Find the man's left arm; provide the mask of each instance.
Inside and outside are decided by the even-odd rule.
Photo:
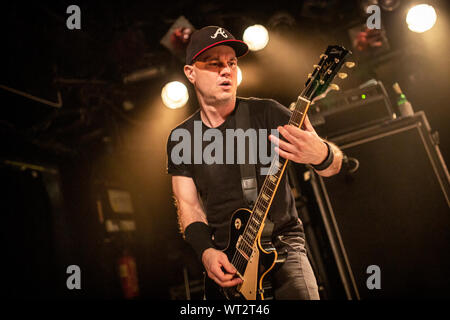
[[[304,130],[291,125],[280,126],[277,128],[286,141],[280,139],[272,135],[269,136],[270,141],[276,145],[275,150],[281,157],[298,163],[311,164],[319,175],[327,177],[337,174],[340,170],[342,163],[343,155],[340,149],[334,144],[323,139],[318,136],[307,117],[304,122]]]
[[[330,148],[330,152],[334,153],[333,154],[332,157],[334,158],[333,159],[330,165],[326,168],[322,170],[313,167],[318,174],[325,177],[328,177],[336,174],[339,173],[342,165],[343,155],[342,151],[334,144],[328,141],[326,141]],[[327,156],[328,158],[328,154],[327,152]]]

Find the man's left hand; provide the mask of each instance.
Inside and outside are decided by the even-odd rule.
[[[328,148],[321,138],[317,134],[306,116],[303,125],[304,130],[292,125],[279,126],[277,129],[287,141],[284,141],[272,135],[269,136],[269,140],[276,145],[275,150],[281,157],[299,163],[317,165],[324,161],[328,153]]]

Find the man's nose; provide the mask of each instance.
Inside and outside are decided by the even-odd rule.
[[[231,68],[228,64],[224,64],[224,66],[223,64],[220,70],[220,73],[221,75],[226,74],[231,74]]]

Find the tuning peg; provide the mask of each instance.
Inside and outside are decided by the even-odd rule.
[[[346,73],[340,72],[339,71],[338,76],[340,79],[344,79],[347,78],[348,74]]]
[[[320,69],[320,66],[316,64],[312,66],[314,67],[312,68],[316,69]]]
[[[339,91],[340,89],[340,87],[336,84],[333,83],[329,85],[330,90],[332,90]]]
[[[321,54],[319,58],[321,58],[319,59],[326,58],[324,59],[328,58],[328,55],[324,54]]]
[[[345,66],[348,68],[353,68],[355,66],[355,62],[347,61],[349,62],[345,62]]]

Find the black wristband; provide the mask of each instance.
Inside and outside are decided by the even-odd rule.
[[[206,224],[202,222],[193,222],[187,226],[184,232],[186,242],[188,242],[192,247],[201,261],[202,259],[202,255],[205,250],[209,248],[214,248],[214,246],[211,237],[211,231],[210,227]]]
[[[332,150],[330,145],[325,141],[323,141],[326,145],[328,149],[328,153],[327,156],[324,161],[317,165],[313,165],[312,163],[312,166],[315,170],[320,171],[327,169],[332,163],[334,159],[334,154]]]

